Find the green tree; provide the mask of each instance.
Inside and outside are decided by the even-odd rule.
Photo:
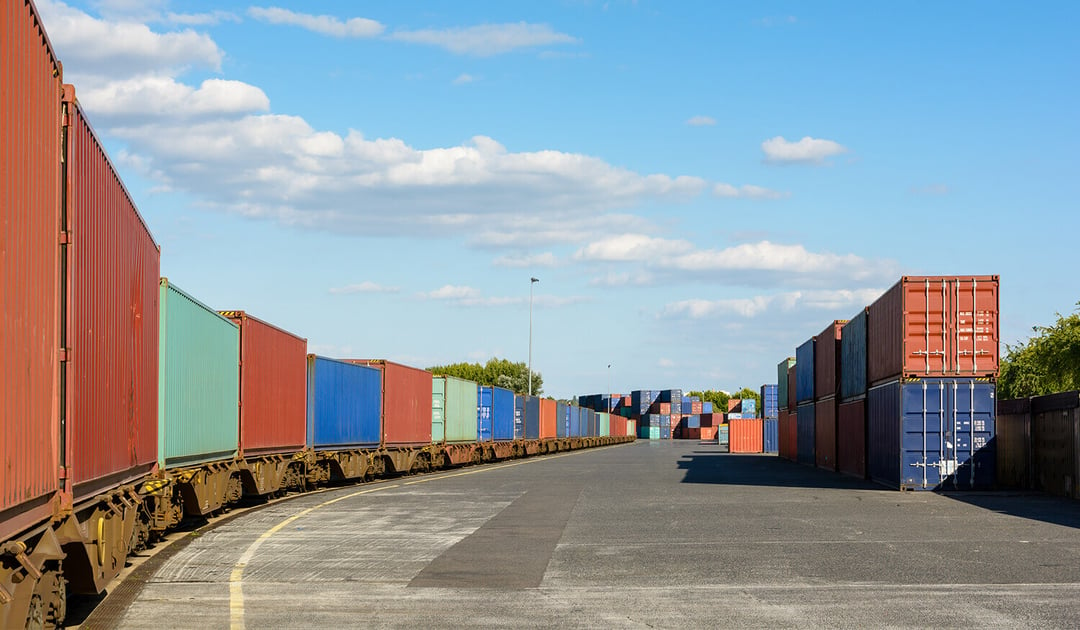
[[[1014,346],[1006,345],[1006,354],[1001,361],[998,389],[999,398],[1006,399],[1040,395],[1080,389],[1080,308],[1068,317],[1057,313],[1057,321],[1051,326],[1033,326],[1034,335],[1025,343]]]
[[[704,391],[695,391],[687,392],[689,396],[699,396],[703,402],[712,402],[714,409],[714,413],[723,413],[727,411],[728,400],[732,397],[727,392],[710,390]]]
[[[528,394],[529,378],[529,371],[525,362],[512,362],[506,359],[492,358],[483,365],[476,363],[457,363],[448,365],[431,367],[427,370],[437,375],[447,375],[474,381],[481,385],[504,387],[520,394]],[[532,371],[532,387],[533,395],[540,396],[543,392],[543,380],[540,373]]]
[[[752,399],[756,401],[756,407],[757,413],[754,415],[761,415],[760,413],[762,409],[762,403],[759,391],[756,391],[746,387],[744,387],[732,394],[730,398],[745,399]]]

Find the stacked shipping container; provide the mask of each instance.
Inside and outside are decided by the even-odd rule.
[[[846,321],[836,320],[815,337],[814,354],[815,446],[815,462],[817,467],[834,471],[838,468],[836,462],[837,442],[837,397],[839,382],[841,330]]]

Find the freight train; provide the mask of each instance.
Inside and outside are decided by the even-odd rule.
[[[381,360],[338,360],[308,354],[306,340],[241,311],[215,311],[159,275],[160,250],[88,121],[72,86],[63,84],[62,69],[31,0],[0,3],[0,198],[0,298],[3,304],[0,367],[0,628],[62,626],[68,593],[99,593],[124,565],[129,554],[189,517],[205,517],[248,497],[261,498],[338,481],[354,481],[633,440],[626,422],[593,419],[570,426],[570,411],[554,403]]]

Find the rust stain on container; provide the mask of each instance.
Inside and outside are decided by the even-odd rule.
[[[65,86],[64,105],[66,112],[66,200],[69,307],[67,325],[70,354],[66,363],[67,386],[68,468],[76,499],[138,477],[151,469],[157,462],[158,426],[159,249],[77,101],[73,86]]]
[[[242,311],[224,311],[220,313],[240,327],[240,453],[247,456],[302,450],[305,442],[306,424],[307,340],[254,317]]]
[[[870,385],[901,377],[997,377],[999,361],[999,275],[980,276],[905,276],[869,307],[867,327],[868,347],[868,380]]]
[[[60,488],[60,435],[58,410],[60,331],[60,170],[62,77],[60,67],[32,3],[10,0],[0,6],[0,138],[0,295],[4,332],[0,343],[0,514],[19,506],[15,516],[0,516],[0,541],[51,513],[48,498]]]

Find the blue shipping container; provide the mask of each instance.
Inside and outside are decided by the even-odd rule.
[[[740,410],[743,415],[743,418],[752,418],[757,417],[757,409],[756,400],[752,399],[743,399],[742,401]]]
[[[493,394],[491,386],[479,386],[477,392],[477,431],[478,441],[483,442],[492,441],[493,437]]]
[[[797,406],[796,428],[797,436],[797,459],[798,463],[807,465],[812,467],[816,465],[815,458],[815,424],[816,420],[815,405],[811,403]]]
[[[814,366],[815,362],[813,337],[798,347],[796,351],[796,402],[800,404],[814,399]]]
[[[492,387],[492,420],[493,440],[498,441],[513,441],[515,437],[515,395],[511,390],[499,387]]]
[[[707,401],[702,403],[702,414],[709,414],[714,413],[713,407],[713,403]]]
[[[382,400],[381,371],[376,368],[343,362],[308,354],[307,363],[307,440],[309,445],[318,450],[357,447],[375,447],[379,445],[381,436],[381,414]]]
[[[569,435],[572,437],[582,437],[580,419],[582,411],[582,407],[570,405],[569,410]]]
[[[538,397],[525,395],[525,402],[524,427],[524,438],[527,440],[539,440],[540,400]]]
[[[567,403],[556,403],[556,438],[562,438],[569,437],[570,407]]]
[[[688,399],[684,399],[680,407],[681,414],[688,415],[693,413],[693,405],[692,401]]]
[[[871,479],[892,488],[912,490],[992,488],[995,482],[996,461],[995,444],[996,395],[994,383],[987,380],[935,378],[886,383],[869,390],[867,398],[868,424],[867,468]]]
[[[773,419],[778,418],[779,406],[778,386],[767,384],[761,387],[760,393],[762,400],[762,417],[766,419]]]
[[[689,415],[685,418],[688,428],[700,428],[701,424],[700,423],[701,415]]]
[[[778,453],[778,419],[763,419],[763,453]]]
[[[524,439],[525,411],[525,405],[524,396],[515,394],[515,399],[514,406],[515,411],[514,422],[514,433],[515,439]]]
[[[660,439],[671,439],[672,434],[670,425],[666,426],[661,425],[660,430]]]
[[[864,309],[843,326],[840,351],[841,357],[840,394],[842,400],[853,399],[866,394],[867,388],[867,313],[868,309]]]

